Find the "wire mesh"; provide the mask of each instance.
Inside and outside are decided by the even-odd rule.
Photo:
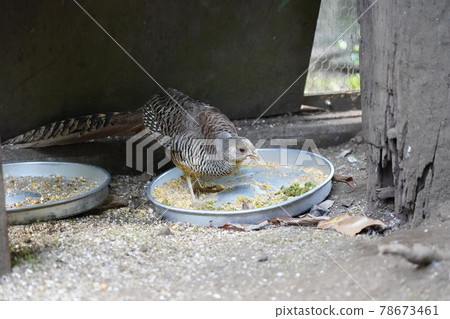
[[[311,57],[310,65],[314,64],[309,70],[306,82],[304,95],[344,92],[359,92],[360,88],[359,63],[359,53],[360,31],[358,23],[352,24],[357,18],[356,0],[322,0],[319,14]],[[334,45],[333,43],[339,38],[339,39]]]

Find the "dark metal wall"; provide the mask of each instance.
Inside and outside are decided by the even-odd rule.
[[[307,68],[313,39],[320,1],[221,1],[217,0],[187,1],[162,1],[78,0],[82,6],[164,87],[175,87],[191,95],[221,108],[232,118],[257,117]],[[5,0],[0,2],[0,133],[4,140],[26,130],[58,119],[97,112],[129,110],[138,108],[151,96],[160,90],[154,82],[71,0],[21,1]],[[272,114],[295,110],[300,106],[305,77],[298,82],[267,114]]]

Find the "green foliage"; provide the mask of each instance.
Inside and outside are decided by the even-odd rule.
[[[360,74],[356,73],[347,75],[341,73],[333,74],[335,73],[319,72],[314,71],[309,74],[306,82],[305,89],[305,94],[314,94],[326,92],[342,92],[360,89]]]
[[[280,193],[284,194],[285,196],[294,197],[299,196],[307,192],[317,186],[314,183],[310,182],[306,182],[302,188],[299,183],[295,183],[287,187],[282,186],[277,194]]]
[[[361,74],[357,73],[349,76],[347,80],[347,85],[352,89],[360,89],[360,75]]]
[[[215,205],[214,204],[214,200],[208,200],[210,201],[206,201],[205,206],[206,209],[209,210],[215,210],[217,209]]]
[[[347,46],[348,46],[347,42],[344,40],[340,39],[340,41],[339,39],[337,43],[336,43],[339,49],[342,50],[347,50]]]
[[[38,261],[38,257],[36,252],[31,249],[27,246],[23,245],[22,247],[22,245],[17,247],[10,247],[11,255],[11,260],[12,266],[18,265],[24,262],[29,265],[32,266]]]

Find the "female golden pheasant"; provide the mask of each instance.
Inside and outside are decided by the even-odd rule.
[[[133,112],[119,112],[91,115],[59,121],[28,131],[5,142],[3,146],[14,148],[32,148],[78,143],[96,138],[118,135],[141,130],[144,126],[152,133],[157,133],[159,142],[171,152],[172,162],[184,172],[194,204],[195,198],[190,178],[194,178],[194,186],[201,188],[198,177],[203,176],[222,176],[230,174],[239,168],[240,164],[247,158],[258,158],[254,146],[248,139],[238,136],[234,124],[222,113],[216,108],[191,98],[176,89],[168,89],[166,95],[156,95],[147,102],[143,109],[143,121],[141,110]]]
[[[173,163],[182,170],[186,178],[193,203],[196,203],[191,180],[194,180],[194,185],[200,185],[197,180],[201,176],[221,176],[228,175],[237,170],[242,162],[247,158],[259,159],[254,146],[247,138],[238,136],[235,126],[221,111],[214,107],[194,99],[175,89],[167,89],[168,94],[154,96],[143,106],[144,125],[150,133],[157,133],[157,138],[162,145],[170,151]]]

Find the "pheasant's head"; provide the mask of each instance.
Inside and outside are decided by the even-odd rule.
[[[255,147],[252,143],[251,141],[246,138],[241,137],[236,139],[235,157],[236,163],[240,163],[246,159],[249,158],[260,160],[260,156],[257,153]]]

